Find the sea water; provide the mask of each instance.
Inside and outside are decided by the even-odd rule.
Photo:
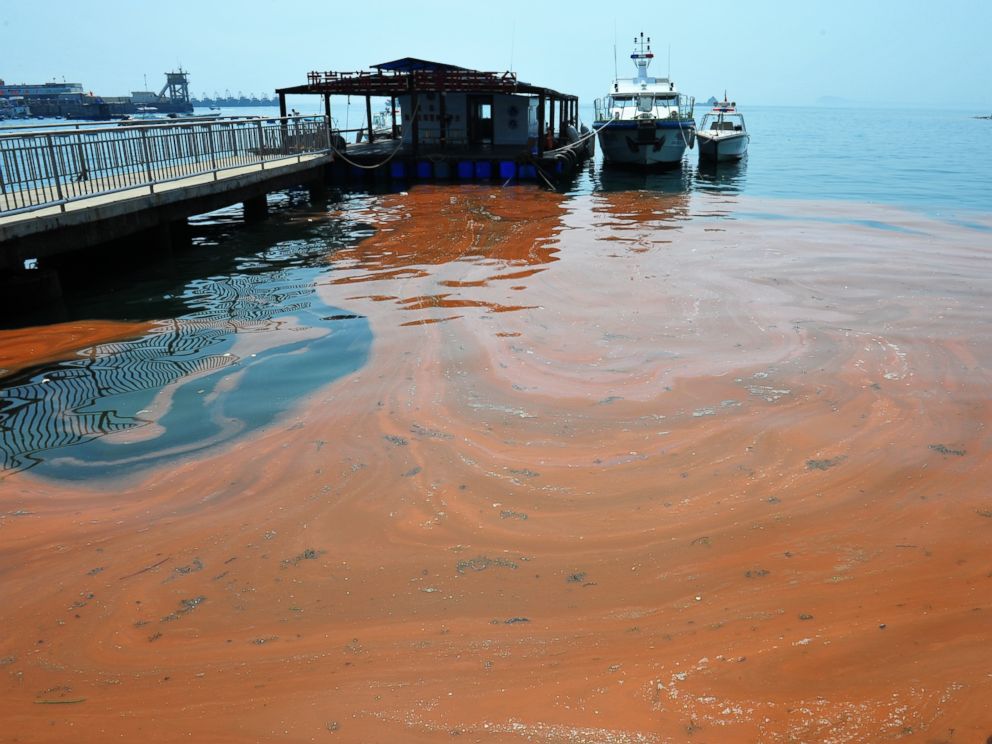
[[[335,193],[315,204],[296,192],[271,196],[269,220],[245,226],[239,207],[192,219],[194,246],[136,267],[68,272],[61,318],[26,318],[0,331],[0,559],[0,717],[17,738],[50,741],[414,741],[571,742],[984,741],[989,733],[988,611],[992,400],[992,348],[987,123],[959,113],[743,107],[754,139],[745,163],[699,167],[693,150],[674,172],[639,174],[587,164],[561,194],[530,184],[396,184],[380,192]]]

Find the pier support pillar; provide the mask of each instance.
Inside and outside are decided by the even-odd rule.
[[[266,195],[263,194],[259,196],[244,200],[243,204],[244,210],[244,218],[246,223],[251,223],[263,220],[267,217],[268,211]]]
[[[164,222],[149,230],[149,242],[155,256],[171,256],[173,245],[173,232],[171,223]]]
[[[325,183],[325,179],[322,176],[321,178],[310,182],[306,184],[308,191],[310,203],[315,205],[324,201],[327,195],[327,191]]]
[[[171,223],[170,230],[171,244],[174,249],[184,250],[190,248],[192,244],[192,231],[187,221],[184,219]]]

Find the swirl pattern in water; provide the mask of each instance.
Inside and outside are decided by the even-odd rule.
[[[94,345],[75,358],[14,376],[0,392],[0,470],[3,474],[37,467],[39,474],[64,479],[115,476],[204,450],[266,425],[319,386],[361,367],[367,356],[371,333],[364,318],[322,304],[312,285],[319,269],[294,267],[196,280],[188,285],[182,300],[195,311],[161,323],[139,339]]]

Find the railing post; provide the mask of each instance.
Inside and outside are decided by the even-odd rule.
[[[261,169],[264,170],[265,166],[264,137],[262,123],[261,119],[257,120],[258,138],[258,154],[261,165]]]
[[[218,178],[216,156],[212,130],[212,123],[206,123],[211,160],[211,164],[215,182]]]
[[[145,163],[146,179],[147,177],[150,193],[154,193],[154,180],[151,165],[151,156],[150,149],[147,137],[147,132],[145,128],[141,126],[140,132],[143,156]]]
[[[88,165],[86,159],[84,147],[80,133],[77,127],[76,132],[76,142],[77,158],[80,172],[78,177],[78,181],[81,182],[88,180]]]
[[[57,196],[60,203],[60,212],[66,211],[56,156],[51,134],[47,134],[46,137],[47,148],[51,162],[53,179],[55,183]]]

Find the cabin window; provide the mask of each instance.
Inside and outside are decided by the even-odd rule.
[[[637,101],[637,107],[640,112],[648,113],[652,111],[654,101],[654,97],[650,95],[639,95]]]

